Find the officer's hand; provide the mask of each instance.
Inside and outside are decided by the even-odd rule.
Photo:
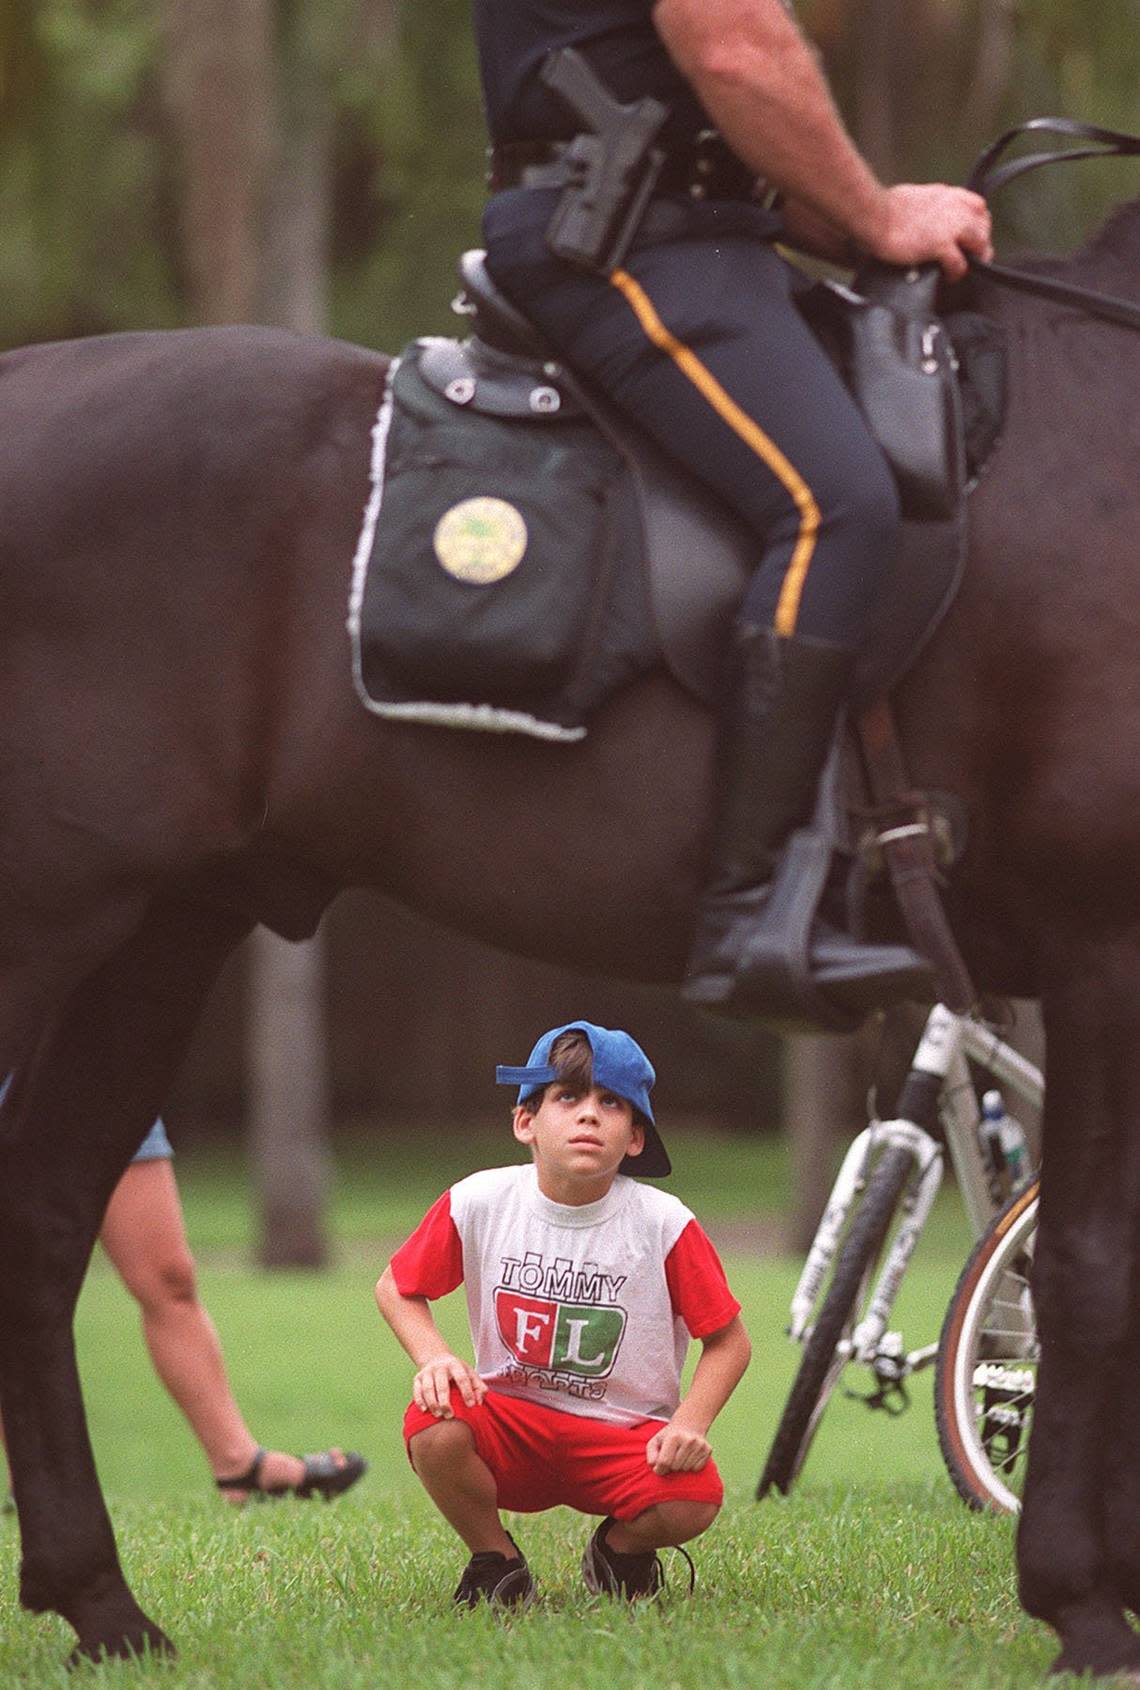
[[[450,1394],[453,1383],[464,1403],[470,1407],[482,1402],[487,1393],[487,1385],[468,1363],[452,1354],[445,1352],[433,1358],[418,1370],[413,1381],[413,1400],[418,1408],[433,1415],[438,1419],[455,1418],[450,1404]]]
[[[983,198],[969,190],[943,184],[902,184],[884,190],[883,213],[878,227],[863,240],[874,257],[901,266],[937,261],[952,280],[960,279],[967,271],[966,253],[988,261],[993,255],[990,213]]]

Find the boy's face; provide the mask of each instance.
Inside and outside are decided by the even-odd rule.
[[[626,1154],[639,1154],[644,1145],[644,1129],[635,1119],[631,1103],[616,1094],[596,1085],[583,1092],[555,1081],[514,1111],[513,1126],[515,1138],[531,1147],[541,1192],[554,1201],[575,1205],[595,1201],[606,1194]]]

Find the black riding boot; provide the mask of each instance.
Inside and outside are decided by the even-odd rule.
[[[907,998],[930,997],[931,968],[909,946],[868,944],[797,908],[795,896],[770,896],[781,857],[791,835],[811,819],[819,782],[849,685],[854,655],[839,646],[807,638],[778,636],[769,628],[744,625],[734,637],[719,743],[714,838],[709,878],[683,992],[689,1001],[737,1015],[753,1014],[789,1024],[813,1022],[811,999],[817,993],[837,1013],[831,1025],[855,1024],[873,1009]]]

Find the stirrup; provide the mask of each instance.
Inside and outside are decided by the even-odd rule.
[[[722,974],[697,974],[685,983],[683,994],[688,1001],[740,1018],[754,1016],[784,1033],[855,1031],[874,1010],[905,999],[930,997],[934,978],[927,962],[908,946],[867,944],[821,922],[819,912],[831,868],[838,831],[838,798],[842,750],[842,727],[840,723],[820,783],[812,823],[794,833],[786,845],[770,885],[725,898],[725,913],[730,919],[725,948],[730,950],[732,925],[747,927],[746,935]]]

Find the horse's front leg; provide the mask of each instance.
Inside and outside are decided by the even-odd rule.
[[[1034,1271],[1034,1294],[1042,1353],[1018,1549],[1021,1598],[1027,1610],[1055,1627],[1063,1646],[1055,1670],[1111,1674],[1140,1669],[1140,1643],[1123,1610],[1137,1592],[1138,1496],[1135,1372],[1126,1383],[1122,1363],[1130,1348],[1135,1358],[1137,1236],[1140,1216],[1140,947],[1120,942],[1098,946],[1076,942],[1045,998],[1048,1063],[1041,1212]],[[1120,1482],[1131,1451],[1131,1472],[1124,1492],[1109,1501]],[[1127,1425],[1127,1450],[1117,1441]],[[1124,1591],[1122,1557],[1131,1589]]]
[[[1134,1131],[1124,1147],[1115,1185],[1116,1200],[1130,1217],[1129,1257],[1130,1308],[1128,1331],[1110,1376],[1111,1396],[1105,1430],[1107,1448],[1106,1535],[1116,1588],[1126,1607],[1140,1619],[1140,1370],[1140,1097],[1133,1102]]]
[[[23,1547],[19,1599],[31,1611],[57,1610],[76,1629],[81,1653],[93,1656],[169,1649],[168,1640],[137,1606],[121,1572],[112,1530],[98,1483],[81,1396],[72,1331],[75,1304],[110,1191],[145,1130],[145,1104],[121,1136],[106,1137],[92,1129],[101,1109],[96,1093],[84,1138],[72,1130],[80,1124],[63,1108],[49,1075],[35,1062],[19,1074],[12,1098],[5,1102],[0,1166],[0,1394]],[[67,1041],[51,1039],[43,1049],[44,1059],[67,1062]]]
[[[86,1267],[111,1190],[162,1104],[209,984],[246,925],[231,913],[171,906],[153,912],[136,935],[77,990],[16,1077],[0,1113],[0,1392],[22,1537],[21,1602],[33,1611],[56,1610],[76,1628],[78,1655],[94,1658],[171,1650],[167,1637],[140,1609],[123,1578],[89,1443],[74,1353],[71,1319]]]
[[[1106,1531],[1115,1585],[1122,1602],[1140,1619],[1140,1407],[1137,1400],[1140,1387],[1140,1261],[1133,1259],[1133,1307],[1130,1333],[1114,1376],[1112,1406],[1105,1433],[1109,1443],[1106,1501]],[[1140,1212],[1135,1221],[1136,1236],[1140,1239]]]

